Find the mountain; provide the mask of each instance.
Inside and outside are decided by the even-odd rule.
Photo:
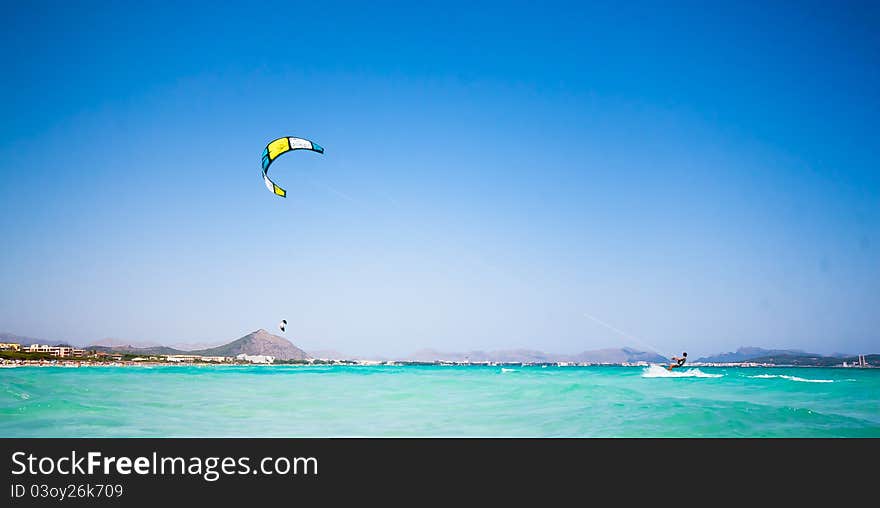
[[[144,355],[166,355],[189,354],[205,356],[235,356],[239,354],[258,355],[269,355],[281,360],[300,360],[310,358],[310,356],[286,339],[272,334],[263,329],[260,329],[234,341],[217,347],[195,350],[182,350],[165,346],[149,347],[136,347],[129,344],[108,346],[95,344],[86,347],[87,350]]]
[[[652,363],[666,363],[670,361],[668,358],[653,352],[647,352],[639,351],[626,347],[622,348],[613,348],[587,351],[573,356],[573,361],[588,363],[633,363],[641,361]]]
[[[91,343],[89,347],[102,346],[109,349],[113,349],[117,350],[124,349],[156,350],[160,349],[169,350],[175,350],[181,353],[188,351],[208,349],[220,345],[218,341],[185,343],[176,343],[165,346],[159,343],[151,341],[133,341],[129,339],[113,338],[106,338]],[[167,353],[152,353],[155,354],[177,354],[169,352]]]
[[[127,339],[111,338],[105,338],[90,344],[93,346],[118,347],[141,348],[152,348],[163,347],[161,344],[149,341],[132,341]]]
[[[258,355],[269,355],[281,360],[303,360],[311,357],[286,339],[272,334],[262,328],[227,344],[211,348],[191,351],[188,353],[205,356],[235,356],[239,354]]]
[[[35,340],[35,339],[6,332],[0,332],[0,341],[11,343],[18,343],[22,344],[30,340]]]
[[[69,341],[59,340],[51,340],[18,335],[5,332],[0,332],[0,342],[13,343],[17,343],[26,346],[33,344],[41,344],[53,346],[63,346],[70,347],[74,346]]]
[[[835,353],[827,355],[806,352],[797,349],[787,350],[770,350],[757,347],[741,347],[735,352],[724,353],[699,359],[697,362],[714,363],[727,363],[750,362],[765,364],[780,365],[809,366],[838,366],[845,362],[850,365],[858,362],[858,355]],[[870,354],[865,357],[867,363],[873,366],[880,365],[880,355]]]
[[[806,353],[784,353],[775,355],[761,356],[748,360],[757,363],[763,363],[777,365],[811,366],[824,367],[838,366],[845,362],[851,365],[858,362],[858,356],[830,356]],[[880,366],[880,355],[874,354],[865,355],[865,362],[871,366]]]
[[[211,341],[191,342],[182,342],[170,343],[169,346],[177,349],[189,351],[207,349],[220,346],[224,342],[216,340]]]
[[[101,345],[90,345],[83,348],[88,351],[93,351],[109,353],[120,353],[142,355],[168,355],[189,354],[189,352],[169,347],[162,346],[154,347],[139,347],[128,345],[105,346]]]
[[[807,354],[800,350],[770,350],[757,347],[739,347],[736,352],[730,352],[718,354],[698,359],[697,362],[716,363],[730,363],[748,361],[758,358],[763,357],[783,355],[800,355]],[[822,356],[820,355],[811,355],[814,356]]]
[[[31,337],[23,336],[5,332],[0,332],[0,342],[13,343],[18,343],[22,345],[28,345],[37,343],[42,344],[48,344],[49,341]]]

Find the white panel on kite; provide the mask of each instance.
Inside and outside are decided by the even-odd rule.
[[[303,139],[294,137],[290,137],[289,141],[291,149],[313,149],[312,144],[310,141]]]

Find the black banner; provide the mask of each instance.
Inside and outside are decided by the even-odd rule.
[[[333,506],[344,501],[398,505],[425,501],[460,502],[513,502],[531,498],[553,504],[575,501],[594,502],[604,499],[632,502],[679,502],[688,498],[781,500],[859,499],[869,495],[874,468],[865,460],[879,455],[880,440],[868,439],[7,439],[0,440],[6,481],[3,505],[132,505],[191,502],[238,503],[315,500]]]

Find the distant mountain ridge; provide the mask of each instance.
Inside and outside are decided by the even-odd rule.
[[[140,355],[168,355],[191,354],[191,352],[163,346],[157,347],[138,347],[130,345],[107,346],[91,345],[83,347],[88,351],[93,351],[109,353],[135,354]]]
[[[280,360],[304,360],[310,358],[309,355],[286,339],[272,334],[263,329],[259,329],[227,344],[211,348],[187,351],[164,346],[152,347],[137,347],[130,345],[109,346],[89,345],[86,349],[108,352],[149,355],[168,355],[187,354],[205,356],[236,356],[240,354],[257,355],[268,355]]]
[[[655,352],[651,352],[641,351],[626,347],[622,348],[609,348],[590,351],[586,351],[574,356],[574,361],[580,362],[601,363],[632,363],[642,361],[650,363],[668,363],[670,359]]]
[[[837,366],[845,362],[850,365],[856,364],[859,360],[859,356],[829,356],[806,353],[784,353],[774,355],[751,358],[750,362],[778,365],[809,366]],[[864,355],[865,362],[871,366],[876,366],[880,365],[880,355],[876,354]]]
[[[0,332],[0,342],[13,343],[17,343],[22,345],[39,344],[49,344],[51,341],[36,338],[27,336],[18,335],[6,332]],[[58,345],[62,344],[67,345],[65,341],[60,342],[52,342],[52,345]]]
[[[765,357],[787,355],[802,355],[807,354],[803,350],[793,349],[778,350],[776,349],[765,349],[758,347],[740,347],[734,352],[728,352],[701,358],[696,361],[708,363],[732,363],[750,361],[756,358]],[[824,356],[814,354],[810,356]]]
[[[138,342],[125,339],[113,338],[105,338],[90,344],[93,346],[116,347],[154,348],[165,347],[158,343],[150,341]]]

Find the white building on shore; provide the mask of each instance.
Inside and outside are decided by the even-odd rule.
[[[66,346],[53,346],[37,344],[32,344],[21,349],[22,352],[35,353],[47,353],[59,357],[81,357],[85,355],[85,350]]]
[[[243,361],[251,363],[260,364],[270,364],[274,363],[275,357],[267,355],[254,355],[240,354],[235,357],[237,361]]]
[[[166,361],[171,362],[191,362],[202,359],[197,355],[184,355],[166,355],[165,357]]]
[[[221,363],[231,362],[233,359],[232,357],[220,356],[200,356],[200,360],[204,362]]]

